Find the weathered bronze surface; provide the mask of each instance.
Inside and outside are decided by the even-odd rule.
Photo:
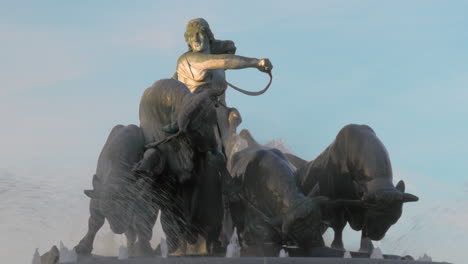
[[[232,69],[254,68],[270,74],[273,66],[269,59],[259,59],[235,55],[236,47],[232,40],[216,40],[207,22],[202,17],[188,21],[185,35],[188,51],[179,57],[173,78],[159,80],[145,90],[141,99],[139,110],[140,126],[116,126],[111,132],[99,158],[96,174],[93,178],[93,190],[84,191],[91,198],[90,207],[89,231],[75,248],[81,257],[81,263],[114,263],[114,259],[91,256],[94,237],[106,218],[113,232],[127,235],[130,256],[151,256],[156,254],[149,244],[154,223],[160,210],[162,226],[168,242],[170,256],[224,256],[226,247],[235,227],[239,236],[242,256],[278,256],[280,249],[286,249],[290,256],[327,257],[331,259],[317,259],[321,263],[358,263],[351,259],[328,262],[334,257],[344,257],[342,230],[348,222],[353,229],[362,231],[361,253],[353,253],[355,257],[368,257],[373,248],[370,240],[380,240],[401,215],[403,203],[417,201],[418,197],[405,192],[405,185],[402,180],[395,186],[388,152],[373,130],[365,125],[349,125],[340,130],[334,142],[314,160],[309,162],[294,155],[259,144],[246,129],[237,134],[237,127],[243,121],[238,110],[227,106],[225,94],[228,84],[224,71]],[[331,248],[325,247],[321,234],[329,227],[333,228],[335,235]],[[184,258],[160,258],[157,263],[185,262]],[[272,80],[261,92],[250,92],[231,86],[235,89],[248,95],[264,94]],[[196,258],[189,261],[211,263],[215,258]],[[125,260],[119,263],[145,263],[150,260]],[[252,263],[255,258],[245,258],[234,262]],[[264,258],[270,263],[284,263],[274,258]],[[361,259],[359,263],[380,263],[377,259],[366,262]],[[403,260],[399,257],[387,255],[387,258]]]

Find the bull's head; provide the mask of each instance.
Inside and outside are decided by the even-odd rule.
[[[145,188],[146,182],[142,179],[136,182],[117,182],[101,184],[94,184],[99,182],[98,177],[94,176],[93,181],[94,190],[85,190],[84,193],[89,197],[95,200],[94,204],[105,217],[109,224],[111,229],[114,233],[121,234],[128,230],[129,225],[131,222],[137,208],[135,205],[137,200],[142,197],[143,188]]]
[[[217,98],[225,92],[225,89],[207,89],[196,94],[187,94],[183,101],[183,105],[178,115],[172,117],[172,122],[162,128],[163,131],[170,134],[170,136],[159,142],[149,144],[147,147],[154,147],[158,145],[169,141],[183,134],[190,144],[201,152],[205,152],[212,149],[215,149],[217,145],[215,133],[215,128],[217,121],[216,108],[218,103]]]
[[[414,195],[405,192],[405,185],[403,180],[398,182],[397,186],[391,189],[387,189],[372,191],[365,194],[362,199],[362,203],[367,209],[365,215],[363,230],[364,236],[368,237],[373,240],[379,240],[383,238],[385,234],[392,225],[396,223],[401,216],[402,212],[403,203],[418,201],[418,197]]]
[[[319,192],[318,183],[309,194],[295,201],[281,219],[276,219],[274,220],[277,225],[281,227],[281,231],[284,237],[291,240],[296,243],[302,248],[321,247],[325,245],[322,236],[322,221],[321,206],[328,203],[328,198],[321,196],[316,196]]]

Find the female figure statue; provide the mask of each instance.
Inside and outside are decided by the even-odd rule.
[[[174,255],[189,255],[213,253],[221,249],[219,239],[224,213],[222,193],[223,187],[223,180],[229,177],[226,166],[226,160],[223,154],[223,134],[227,133],[226,125],[233,109],[225,107],[224,92],[227,87],[224,70],[229,69],[255,68],[268,73],[272,68],[271,62],[267,59],[250,58],[234,55],[236,48],[232,41],[215,40],[207,22],[203,19],[199,18],[189,21],[185,35],[189,50],[178,59],[174,80],[165,79],[155,83],[145,91],[140,104],[140,122],[148,148],[158,147],[167,158],[167,175],[173,182],[163,181],[159,178],[163,185],[171,186],[161,191],[173,200],[159,204],[161,211],[161,223],[168,240],[169,250]],[[151,161],[150,157],[144,159],[140,164]],[[168,175],[173,173],[176,177]]]
[[[189,50],[178,58],[176,69],[177,73],[177,79],[186,85],[192,93],[205,89],[221,89],[226,87],[225,70],[230,69],[256,68],[264,72],[272,71],[273,66],[269,59],[261,59],[251,58],[234,55],[236,48],[233,42],[229,40],[223,41],[219,40],[215,40],[208,24],[203,18],[196,18],[188,22],[184,36]]]
[[[190,92],[197,94],[202,92],[207,89],[226,90],[227,84],[225,74],[225,70],[232,69],[255,68],[263,72],[269,72],[273,67],[271,63],[268,59],[263,59],[251,58],[234,55],[236,48],[233,41],[227,40],[216,40],[207,22],[201,18],[196,18],[188,22],[184,36],[188,47],[188,51],[180,56],[177,62],[176,71],[174,78],[186,85]],[[236,109],[226,107],[225,98],[225,94],[219,97],[220,104],[216,111],[218,123],[218,128],[215,132],[218,144],[218,151],[211,151],[207,154],[200,153],[196,154],[206,160],[204,180],[205,184],[200,185],[215,184],[210,182],[214,179],[209,179],[211,174],[227,176],[226,163],[226,152],[223,146],[227,143],[222,139],[227,139],[229,117],[234,113],[240,116]],[[172,226],[169,214],[162,212],[163,229],[171,233]],[[174,252],[175,255],[182,254],[196,254],[202,253],[186,249],[181,251],[184,245],[180,243],[169,241],[178,245],[178,252]],[[216,210],[213,209],[212,216],[202,214],[198,217],[203,220],[206,216],[212,220]],[[216,223],[209,230],[219,230]],[[209,239],[208,244],[216,243],[213,239]],[[192,199],[197,199],[197,202],[204,203],[193,196]],[[203,190],[213,193],[214,190]],[[187,247],[192,247],[188,243]],[[209,221],[204,219],[202,222]],[[228,218],[226,214],[224,219]],[[200,194],[204,191],[200,190]],[[207,205],[203,204],[202,207]]]
[[[263,72],[271,72],[273,66],[269,59],[262,59],[252,58],[235,55],[236,47],[233,41],[229,40],[216,40],[206,20],[202,18],[197,18],[189,21],[186,27],[186,31],[184,35],[188,47],[188,51],[180,56],[177,62],[175,78],[186,85],[192,93],[197,93],[207,89],[225,89],[228,84],[226,81],[225,70],[232,69],[255,68]],[[218,123],[219,131],[217,131],[219,143],[223,153],[229,160],[232,142],[229,142],[229,128],[233,126],[232,122],[236,122],[236,127],[241,121],[241,116],[237,109],[226,107],[225,94],[218,98],[222,106],[217,108]],[[240,91],[237,87],[232,87],[240,92],[248,94],[244,91]],[[258,94],[265,92],[268,87]]]

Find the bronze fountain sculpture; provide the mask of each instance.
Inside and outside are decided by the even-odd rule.
[[[389,156],[383,144],[370,127],[363,125],[347,125],[337,135],[335,141],[314,160],[308,162],[292,154],[260,145],[246,129],[237,134],[237,127],[242,122],[239,110],[226,106],[225,90],[229,87],[248,95],[260,95],[269,89],[271,79],[266,88],[258,92],[246,91],[228,83],[224,71],[231,69],[255,68],[270,75],[273,66],[269,59],[258,59],[235,55],[236,47],[233,41],[215,39],[207,22],[202,17],[188,21],[185,38],[189,50],[177,59],[176,72],[172,78],[159,80],[144,91],[139,108],[140,125],[118,126],[113,128],[101,153],[93,180],[93,190],[86,190],[85,194],[91,198],[90,206],[89,231],[75,248],[76,252],[84,256],[91,254],[96,233],[107,218],[113,232],[126,235],[129,252],[132,257],[154,256],[161,249],[153,250],[149,242],[154,224],[159,213],[171,256],[224,256],[229,239],[235,229],[240,240],[241,256],[277,256],[281,250],[287,250],[290,256],[314,257],[344,257],[342,231],[347,222],[354,230],[362,230],[361,251],[367,257],[373,249],[371,240],[380,240],[401,215],[403,203],[417,201],[418,197],[405,192],[405,184],[401,180],[395,187]],[[334,230],[335,236],[331,248],[325,247],[322,235],[329,226]]]

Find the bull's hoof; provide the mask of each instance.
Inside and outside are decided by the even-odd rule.
[[[162,256],[161,245],[162,244],[158,244],[156,248],[154,250],[154,255],[158,256]]]
[[[133,244],[132,248],[130,248],[129,252],[129,256],[132,257],[150,257],[154,255],[154,251],[152,247],[151,246],[149,241],[141,241],[139,240]]]
[[[359,252],[367,253],[371,254],[374,248],[374,247],[371,240],[368,238],[362,238],[360,247]]]
[[[227,248],[221,245],[222,244],[216,241],[217,242],[211,243],[211,246],[207,249],[209,249],[209,254],[213,256],[213,255],[216,256],[221,255],[225,255]]]
[[[415,260],[411,255],[407,255],[405,256],[400,259],[405,260],[414,261]]]
[[[174,251],[170,253],[169,252],[169,256],[177,257],[186,255],[186,248],[184,247],[178,247],[180,248],[176,248],[178,249]]]
[[[81,242],[76,246],[74,248],[76,253],[80,255],[90,255],[93,249],[92,245],[93,244],[82,241],[79,241]]]
[[[363,247],[359,248],[358,252],[363,253],[367,253],[371,254],[372,252],[372,250],[368,248],[364,248]]]
[[[345,251],[345,249],[342,241],[338,242],[337,241],[333,241],[331,245],[331,248]]]

